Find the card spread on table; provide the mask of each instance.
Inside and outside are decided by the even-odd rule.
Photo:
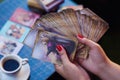
[[[12,21],[23,25],[28,26],[28,27],[33,28],[33,25],[35,22],[39,17],[39,15],[35,13],[25,10],[21,8],[17,8],[10,19]]]
[[[19,41],[19,42],[23,42],[28,33],[29,33],[30,30],[31,29],[27,27],[16,23],[9,20],[5,23],[5,24],[0,31],[0,34],[8,38]]]
[[[18,54],[21,49],[23,46],[23,44],[14,40],[11,40],[2,36],[1,34],[0,37],[0,55],[14,54]]]

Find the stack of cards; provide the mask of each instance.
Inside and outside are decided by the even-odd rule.
[[[55,10],[57,8],[58,8],[59,5],[65,1],[63,0],[36,0],[40,7],[47,12],[49,12]]]
[[[50,52],[48,48],[49,40],[54,44],[54,47],[55,48],[55,44],[63,43],[60,45],[63,45],[65,47],[64,45],[69,45],[66,49],[67,52],[69,52],[68,55],[71,61],[73,61],[74,60],[76,56],[85,59],[87,57],[89,49],[89,47],[78,42],[78,38],[77,40],[76,35],[80,34],[87,38],[92,40],[96,42],[101,38],[108,29],[109,27],[108,23],[106,22],[89,9],[88,8],[84,8],[81,10],[76,10],[69,8],[68,8],[58,12],[54,13],[50,13],[43,16],[38,20],[37,21],[34,25],[35,29],[37,32],[35,37],[34,38],[35,41],[33,41],[32,46],[34,46],[33,51],[33,55],[31,55],[35,58],[44,60],[42,58],[48,57],[49,52],[53,58],[53,56]],[[46,56],[41,58],[40,56],[35,56],[36,53],[36,55],[40,55],[42,56],[43,54],[46,55]],[[57,53],[55,49],[51,52],[55,53],[53,52]],[[52,40],[49,38],[53,38]],[[56,43],[57,39],[58,41],[57,43]],[[64,41],[62,42],[58,42],[60,41]],[[50,47],[53,48],[53,46]],[[54,61],[52,62],[56,63]],[[63,37],[58,37],[61,36]],[[44,38],[43,40],[41,39]],[[40,47],[35,47],[38,46]],[[40,51],[38,50],[41,49]],[[47,48],[46,46],[47,44]],[[40,52],[41,50],[41,54]],[[57,59],[53,59],[55,60]]]

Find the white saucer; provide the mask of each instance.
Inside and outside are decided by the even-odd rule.
[[[26,65],[23,65],[20,71],[14,74],[7,74],[3,73],[0,69],[0,80],[27,80],[29,78],[30,72],[30,68],[29,64],[24,64]]]

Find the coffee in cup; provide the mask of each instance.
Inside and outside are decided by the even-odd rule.
[[[20,70],[22,66],[26,64],[28,61],[28,59],[26,58],[23,59],[17,55],[13,54],[11,54],[3,56],[1,60],[0,61],[0,69],[5,73],[14,73]]]

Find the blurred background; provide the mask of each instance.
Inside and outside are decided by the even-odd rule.
[[[102,46],[106,53],[109,58],[114,62],[118,64],[120,64],[120,50],[119,52],[120,48],[120,23],[119,21],[120,17],[120,12],[119,12],[120,10],[119,5],[120,5],[118,1],[119,0],[71,0],[74,2],[78,4],[78,5],[81,4],[85,7],[89,8],[90,9],[94,12],[99,16],[109,23],[109,27],[110,27],[106,33],[104,35],[99,41],[98,43]],[[61,77],[58,73],[55,72],[55,73],[48,78],[48,80],[65,80],[65,79]],[[91,80],[101,80],[98,77],[89,72],[91,77]]]

